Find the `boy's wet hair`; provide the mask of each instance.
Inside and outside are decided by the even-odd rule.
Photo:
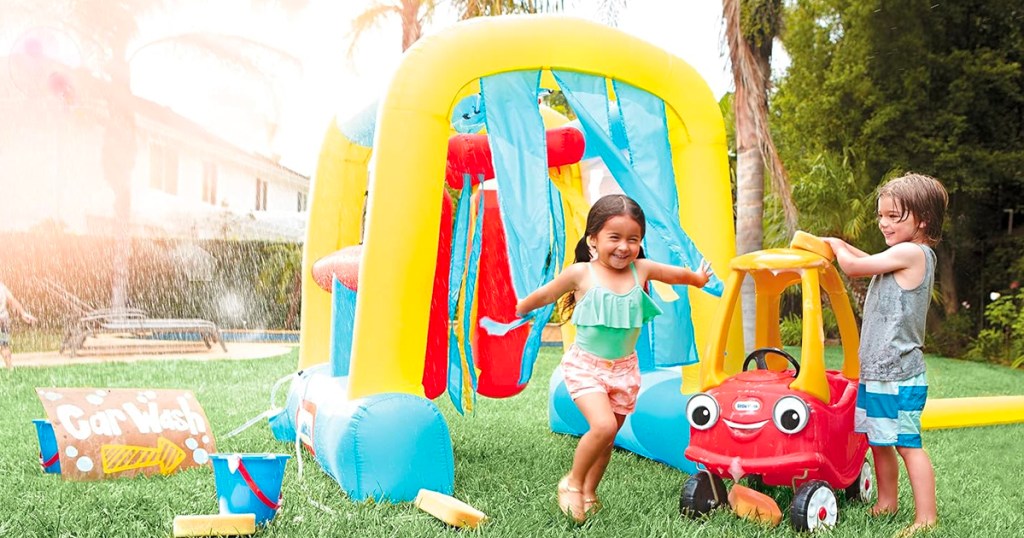
[[[646,234],[646,220],[642,208],[630,197],[620,194],[610,194],[602,197],[595,202],[588,212],[585,231],[582,238],[578,242],[574,250],[575,258],[574,263],[588,262],[592,260],[588,238],[597,236],[608,220],[618,216],[628,216],[639,224],[641,232],[641,240]],[[561,301],[561,315],[564,322],[568,320],[575,306],[575,292],[569,291]],[[645,258],[642,246],[638,254],[638,258]]]
[[[948,195],[946,190],[940,182],[934,178],[926,175],[914,173],[909,173],[891,180],[885,183],[879,188],[877,198],[891,197],[901,211],[900,222],[904,221],[912,214],[918,222],[925,222],[925,227],[921,229],[928,244],[933,246],[941,240],[942,229],[946,209],[948,205]]]

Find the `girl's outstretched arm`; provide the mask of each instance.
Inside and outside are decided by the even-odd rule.
[[[554,302],[567,292],[575,290],[579,287],[585,268],[582,263],[575,263],[564,270],[551,281],[528,295],[516,304],[516,315],[521,317],[533,310]]]
[[[33,323],[38,320],[28,312],[24,307],[14,296],[12,292],[8,289],[6,292],[6,297],[0,298],[7,301],[7,303],[13,313],[17,313],[21,317],[23,321],[29,324]]]
[[[710,264],[706,260],[702,260],[698,270],[694,271],[684,267],[655,262],[648,259],[636,259],[638,269],[646,280],[655,280],[669,284],[681,284],[704,288],[713,273]]]

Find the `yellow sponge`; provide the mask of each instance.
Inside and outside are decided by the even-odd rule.
[[[764,494],[735,483],[728,494],[729,504],[738,516],[766,523],[775,526],[782,521],[782,513],[775,500]]]
[[[256,532],[255,514],[220,514],[218,515],[183,515],[175,517],[173,523],[173,537],[183,537],[252,535]]]
[[[819,255],[833,262],[835,258],[834,253],[828,243],[813,235],[802,231],[796,231],[790,245],[791,248],[808,251]]]
[[[425,489],[420,489],[414,502],[415,506],[452,526],[474,528],[487,519],[486,515],[473,507],[451,496]]]

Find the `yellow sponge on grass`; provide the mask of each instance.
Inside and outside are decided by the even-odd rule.
[[[451,526],[474,528],[487,519],[486,515],[468,504],[451,496],[430,490],[420,489],[414,502],[416,507],[430,514]]]
[[[256,533],[255,514],[219,514],[217,515],[182,515],[174,517],[173,526],[173,534],[174,538],[188,537],[225,536],[250,535]]]

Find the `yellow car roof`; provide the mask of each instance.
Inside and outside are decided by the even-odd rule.
[[[804,250],[789,248],[777,248],[758,251],[736,257],[731,260],[730,267],[735,270],[746,271],[797,269],[821,269],[831,265],[830,261],[818,254]]]

